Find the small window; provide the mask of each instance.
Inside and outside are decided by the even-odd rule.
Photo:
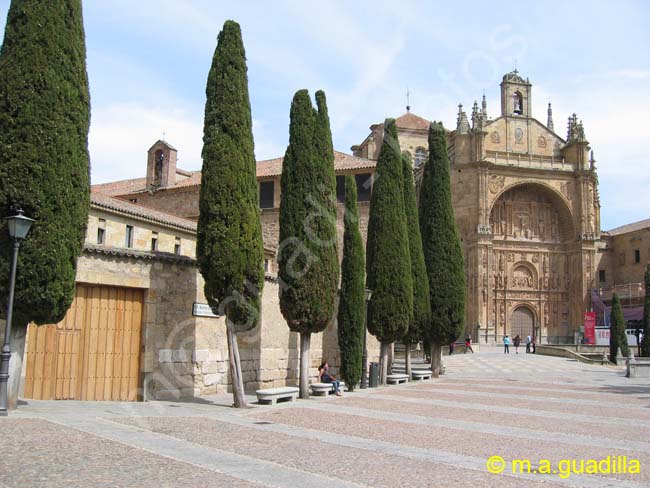
[[[129,225],[126,225],[126,229],[125,244],[127,248],[132,248],[133,246],[133,238],[134,230],[133,226]]]
[[[133,203],[137,203],[138,201],[138,199],[136,198],[133,198],[129,199],[129,202]]]
[[[153,252],[158,251],[158,232],[154,232],[156,231],[152,232],[151,245],[151,251]]]
[[[268,259],[264,259],[264,271],[268,273],[269,271],[269,261]]]
[[[259,185],[259,196],[260,208],[264,209],[269,208],[274,208],[274,181],[262,181]]]
[[[640,250],[638,249],[634,251],[634,259],[635,263],[640,263]]]
[[[337,175],[336,178],[336,194],[337,202],[340,203],[344,203],[345,201],[345,176],[343,175]]]
[[[356,174],[355,177],[357,188],[357,201],[369,201],[371,196],[372,186],[372,175],[369,173],[362,173],[360,174]]]
[[[418,147],[415,151],[414,162],[414,167],[418,167],[425,163],[427,158],[427,153],[426,149],[422,147]]]
[[[105,229],[106,225],[106,220],[102,218],[98,218],[97,240],[97,244],[105,244],[105,237],[106,233]]]
[[[179,255],[181,254],[181,239],[178,237],[176,237],[175,240],[174,250],[174,254]]]
[[[599,270],[599,282],[604,283],[602,282],[606,282],[606,270]]]

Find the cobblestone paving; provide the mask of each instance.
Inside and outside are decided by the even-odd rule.
[[[0,432],[6,452],[0,459],[0,486],[17,487],[91,486],[140,487],[180,486],[371,487],[427,487],[448,486],[497,487],[534,486],[635,487],[650,486],[650,382],[625,379],[621,368],[586,365],[569,360],[521,353],[504,355],[500,349],[483,348],[479,353],[444,357],[448,373],[435,380],[347,393],[341,398],[332,397],[242,410],[229,409],[230,396],[216,396],[189,403],[30,402],[0,421]],[[641,462],[641,473],[573,473],[563,477],[558,461],[567,460],[600,460],[621,455]],[[485,461],[496,454],[507,460],[503,474],[490,474]],[[530,459],[531,473],[511,472],[511,459]],[[537,475],[534,471],[543,459],[551,460],[556,473]]]

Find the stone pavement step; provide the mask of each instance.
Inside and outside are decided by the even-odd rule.
[[[362,485],[284,467],[277,464],[213,448],[208,449],[202,446],[165,435],[153,433],[148,431],[103,419],[80,418],[76,417],[59,417],[55,420],[65,426],[141,449],[157,455],[184,462],[243,480],[270,486],[292,488],[303,486],[328,488],[335,485],[347,488],[358,488]]]

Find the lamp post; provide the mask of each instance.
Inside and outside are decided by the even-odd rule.
[[[367,372],[367,347],[366,343],[367,333],[367,325],[368,305],[372,295],[372,291],[366,287],[365,292],[365,307],[364,330],[363,343],[362,366],[362,371],[360,388],[363,389],[367,388],[368,383]]]
[[[0,357],[0,416],[8,416],[8,392],[9,364],[11,356],[10,341],[12,322],[13,306],[15,282],[18,252],[21,242],[26,236],[29,231],[34,220],[24,216],[22,210],[16,209],[16,215],[6,218],[9,234],[13,241],[13,251],[11,265],[9,291],[6,313],[6,321],[3,345]]]

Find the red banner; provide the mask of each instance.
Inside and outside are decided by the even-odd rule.
[[[592,344],[592,345],[596,343],[595,336],[596,314],[595,312],[586,312],[584,315],[584,334],[585,344]]]

